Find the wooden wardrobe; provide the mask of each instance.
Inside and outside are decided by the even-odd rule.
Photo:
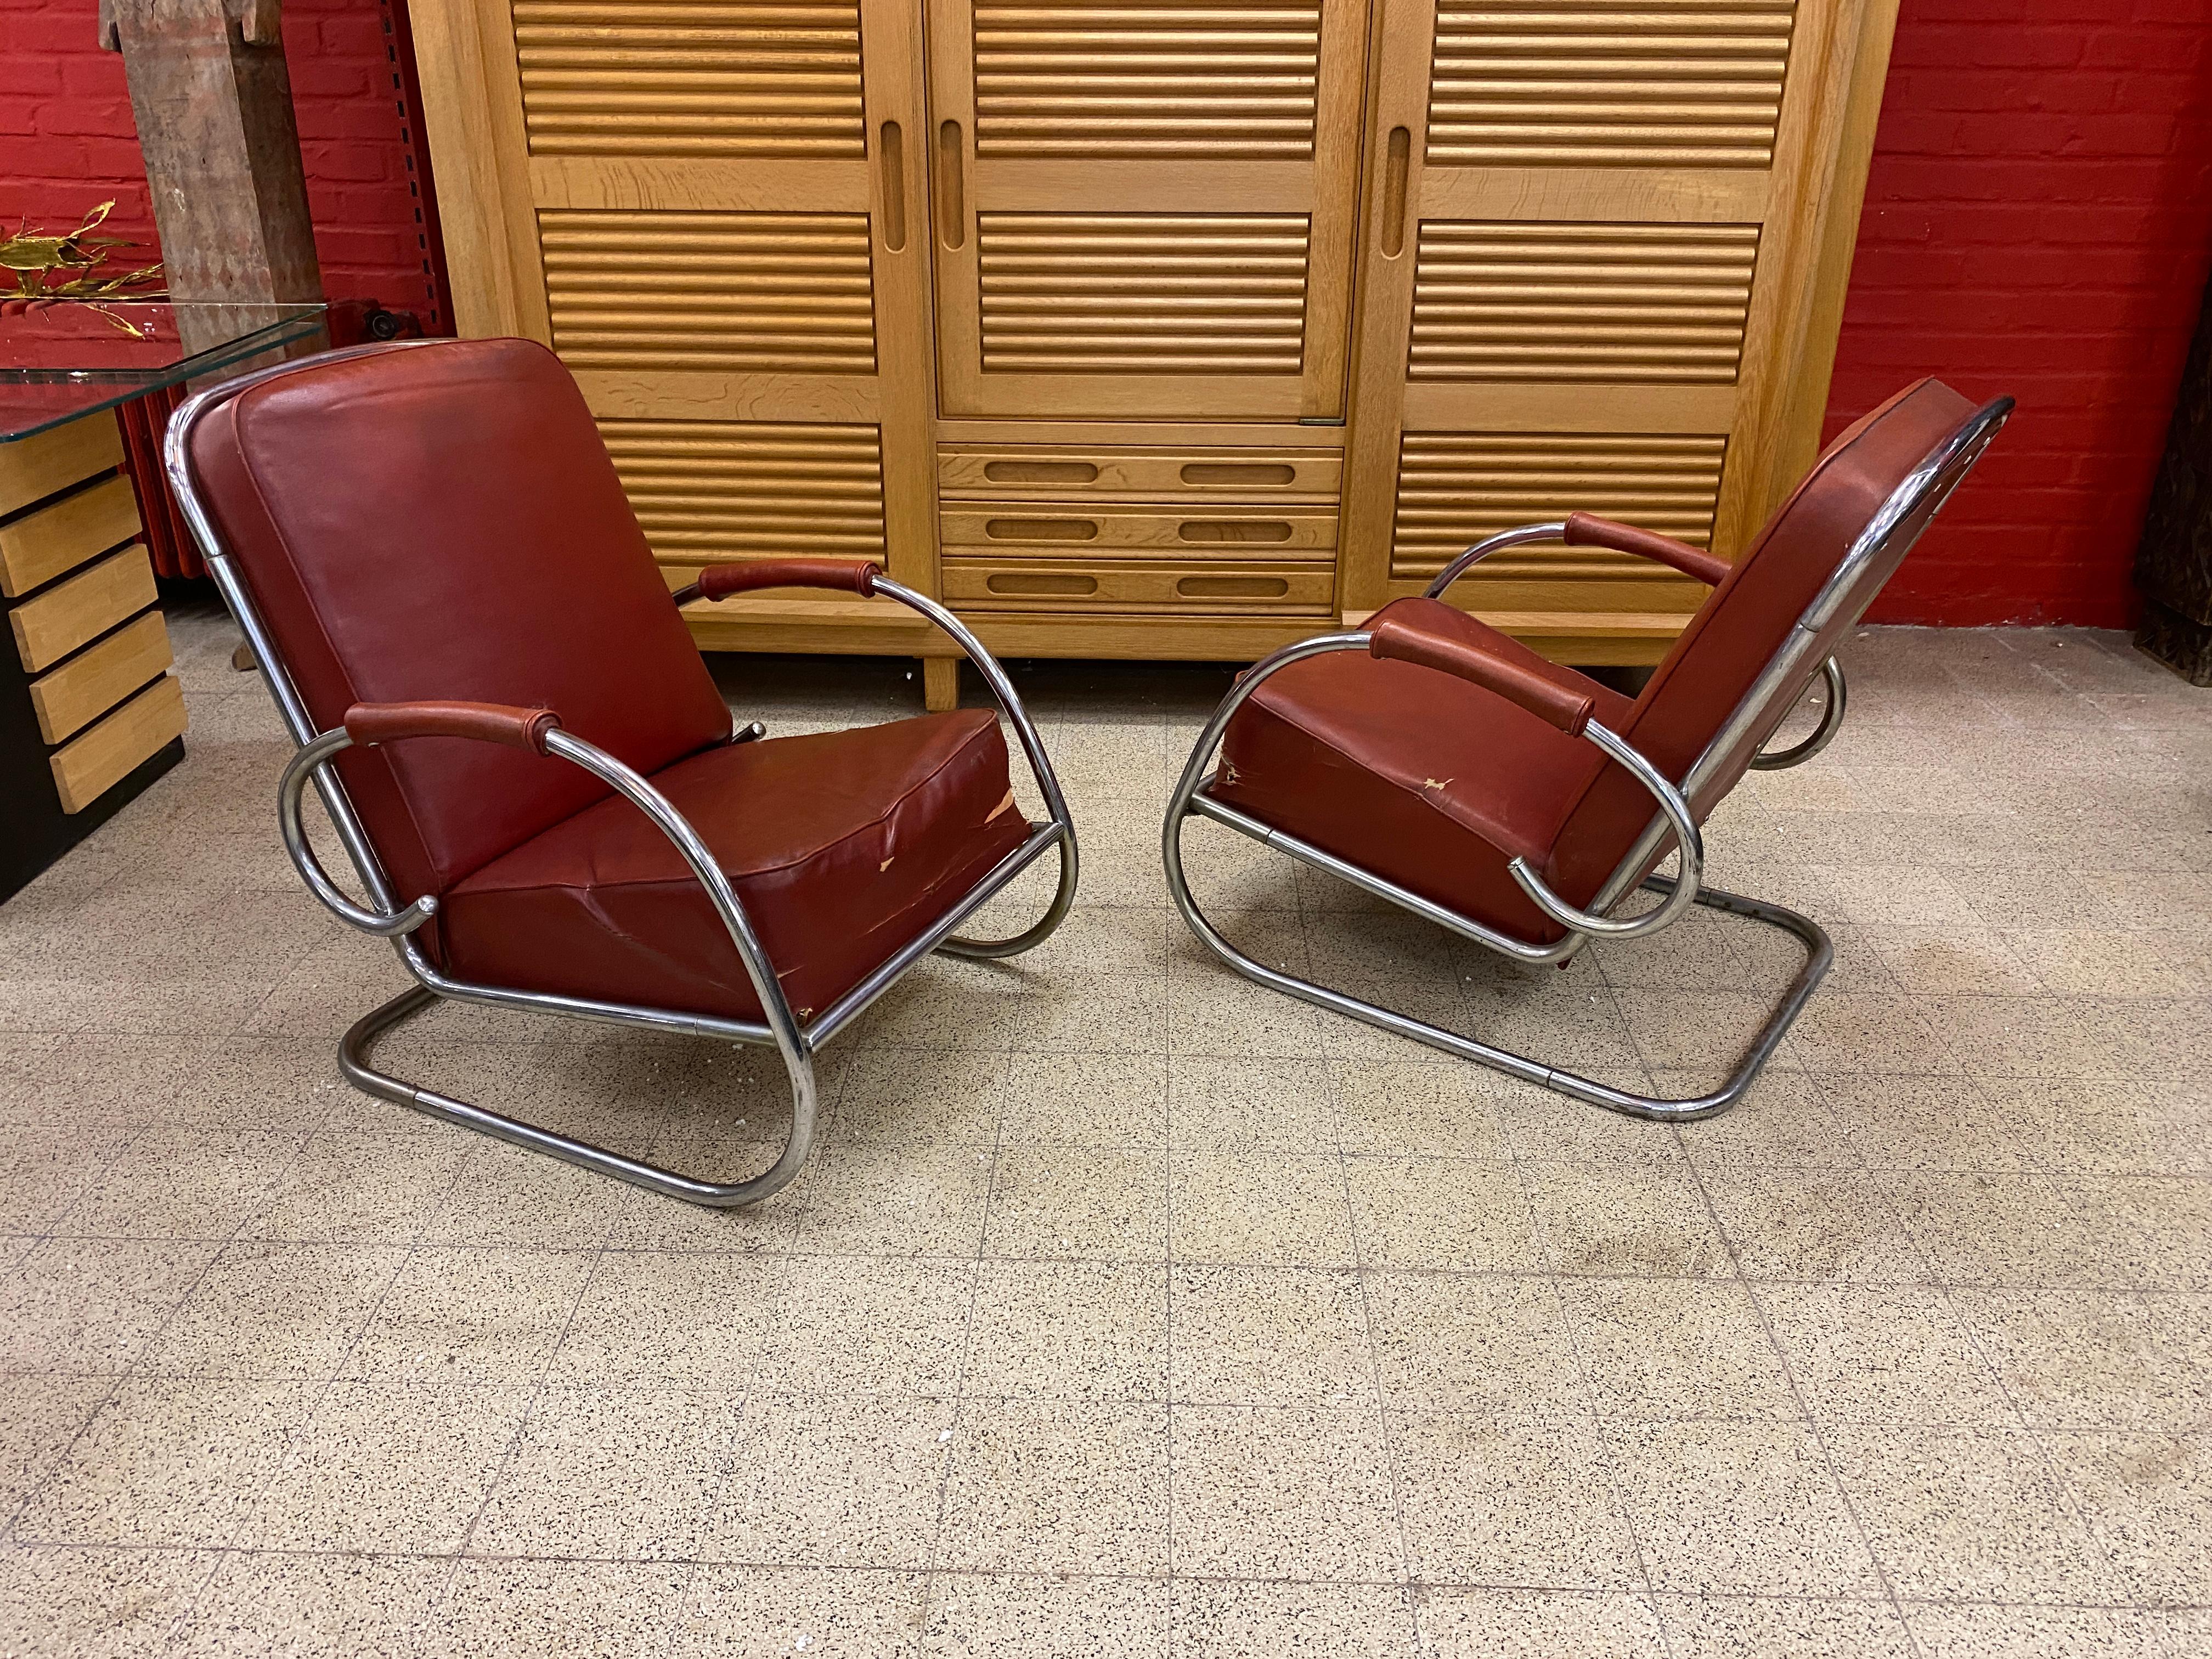
[[[1897,0],[416,0],[413,18],[441,216],[461,331],[545,340],[576,373],[672,586],[706,562],[780,552],[866,555],[949,604],[1002,654],[1241,659],[1364,617],[1488,531],[1582,507],[1733,552],[1814,453]],[[1565,661],[1656,660],[1703,590],[1623,555],[1529,549],[1486,562],[1452,598]],[[886,602],[779,592],[693,609],[706,647],[922,655],[932,707],[950,703],[955,666],[944,641]]]

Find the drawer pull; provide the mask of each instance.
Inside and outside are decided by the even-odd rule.
[[[1281,599],[1289,593],[1289,582],[1281,577],[1208,575],[1189,575],[1178,579],[1175,587],[1178,596],[1188,599]]]
[[[1027,573],[999,573],[989,574],[985,586],[991,594],[1014,597],[1086,597],[1097,593],[1099,583],[1095,576],[1077,574]]]
[[[884,247],[894,253],[902,250],[906,241],[906,216],[902,129],[897,121],[885,121],[880,125],[879,165],[883,211],[882,235]]]
[[[987,462],[983,469],[986,480],[992,483],[1042,484],[1084,484],[1095,482],[1098,476],[1098,466],[1088,462],[1039,460],[996,460]]]
[[[1078,519],[1028,519],[995,518],[985,521],[985,534],[993,540],[1030,542],[1040,541],[1085,542],[1096,539],[1100,531],[1097,521]]]
[[[1245,462],[1194,462],[1182,465],[1180,477],[1186,484],[1206,486],[1254,487],[1290,484],[1295,480],[1295,468],[1289,464]]]
[[[1292,526],[1281,520],[1199,520],[1182,522],[1178,535],[1184,543],[1284,543],[1291,540]]]

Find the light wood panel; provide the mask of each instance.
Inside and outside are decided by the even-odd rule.
[[[1835,120],[1850,95],[1863,0],[1656,0],[1565,7],[1543,0],[1377,0],[1357,380],[1349,442],[1344,539],[1346,607],[1362,612],[1418,587],[1455,551],[1488,532],[1578,509],[1607,513],[1735,554],[1772,497],[1774,402],[1798,366],[1814,247],[1840,156]],[[1588,614],[1589,633],[1649,645],[1648,618],[1688,609],[1703,590],[1586,551],[1522,549],[1473,571],[1452,598],[1492,617]]]
[[[1340,489],[1341,456],[1337,452],[1251,447],[1139,447],[1109,444],[1031,445],[974,443],[940,445],[939,484],[942,499],[1022,497],[1044,500],[1124,499],[1145,501],[1236,499],[1255,503],[1279,500],[1334,501]]]
[[[921,17],[908,0],[432,0],[415,14],[420,58],[451,51],[473,62],[477,88],[440,70],[423,76],[434,141],[485,152],[439,173],[441,210],[463,228],[457,258],[483,262],[491,282],[456,281],[456,307],[464,333],[517,332],[545,341],[568,363],[605,431],[657,555],[670,562],[832,549],[881,558],[899,579],[927,588],[934,573],[930,333]]]
[[[0,592],[12,598],[23,595],[139,533],[141,528],[135,491],[129,478],[117,474],[0,526]]]
[[[156,600],[157,594],[148,555],[143,544],[132,544],[18,605],[9,613],[19,656],[26,669],[33,672],[46,668]]]
[[[58,744],[170,666],[174,659],[162,616],[150,611],[35,681],[30,686],[31,699],[43,738],[49,744]]]
[[[28,438],[0,445],[0,515],[13,514],[31,504],[121,465],[123,455],[119,428],[113,417],[76,419]]]
[[[1267,0],[1248,6],[1080,0],[928,0],[938,345],[942,404],[947,415],[1337,418],[1343,409],[1364,13],[1359,0]]]
[[[81,812],[135,768],[187,729],[187,714],[180,685],[173,677],[165,676],[49,757],[52,772],[64,813]]]

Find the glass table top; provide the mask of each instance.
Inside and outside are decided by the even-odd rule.
[[[300,355],[283,349],[324,345],[325,307],[319,304],[234,304],[159,301],[0,301],[0,443],[21,440],[148,392],[228,370],[242,370],[256,359]]]

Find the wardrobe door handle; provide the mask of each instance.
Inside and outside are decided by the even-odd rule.
[[[879,133],[878,164],[881,173],[880,194],[883,205],[882,236],[885,250],[895,253],[902,250],[907,240],[902,127],[896,120],[886,120],[881,124]]]
[[[1382,251],[1385,258],[1396,258],[1401,252],[1405,243],[1410,159],[1410,131],[1407,126],[1395,126],[1388,136],[1382,210]]]
[[[939,128],[937,198],[939,238],[945,247],[957,250],[963,246],[965,237],[964,150],[963,130],[959,121],[946,118]]]

